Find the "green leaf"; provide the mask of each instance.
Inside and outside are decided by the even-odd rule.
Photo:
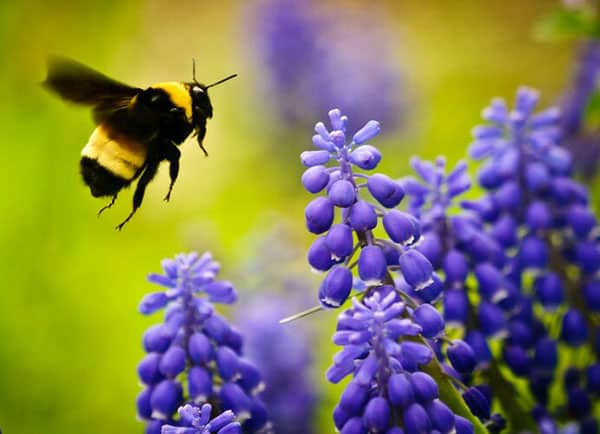
[[[592,13],[586,10],[576,9],[561,9],[550,13],[539,20],[534,27],[534,35],[537,39],[548,41],[594,37],[596,26],[595,19]]]

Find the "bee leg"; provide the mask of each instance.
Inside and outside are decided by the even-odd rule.
[[[203,118],[199,123],[198,121],[197,132],[197,140],[200,147],[206,156],[208,156],[208,154],[206,150],[203,145],[203,140],[206,134],[206,118]]]
[[[114,204],[117,198],[118,194],[117,192],[112,198],[109,204],[108,204],[100,209],[97,214],[98,218],[101,214],[101,213],[107,209],[111,208]]]
[[[171,143],[165,149],[164,154],[165,158],[169,163],[170,184],[169,187],[168,192],[164,198],[164,200],[168,202],[175,182],[178,176],[179,170],[179,161],[181,154],[179,150],[175,145]]]
[[[147,162],[148,163],[137,184],[133,199],[133,206],[132,210],[125,220],[118,225],[116,229],[120,231],[125,224],[131,219],[141,204],[144,196],[145,190],[148,184],[149,184],[156,174],[159,166],[159,160]]]

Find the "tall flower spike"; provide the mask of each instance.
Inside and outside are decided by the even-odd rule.
[[[307,151],[301,155],[302,162],[309,167],[303,178],[304,185],[309,192],[325,190],[327,195],[313,200],[306,209],[306,224],[310,232],[324,234],[314,242],[308,254],[309,263],[316,269],[328,272],[318,293],[323,307],[339,307],[346,301],[354,285],[361,296],[352,300],[352,307],[340,314],[334,343],[345,347],[334,358],[334,363],[327,373],[328,380],[335,383],[352,374],[354,378],[347,386],[334,413],[334,422],[341,433],[368,432],[397,432],[401,425],[410,432],[453,431],[456,422],[468,431],[471,422],[462,423],[439,397],[439,386],[448,397],[454,395],[454,404],[461,400],[451,381],[444,377],[435,379],[422,369],[431,363],[436,367],[438,375],[443,369],[430,345],[443,337],[444,324],[441,315],[428,302],[436,299],[442,290],[441,282],[427,258],[413,247],[421,238],[419,220],[412,215],[389,208],[397,206],[404,196],[404,190],[399,183],[382,174],[367,174],[357,172],[373,170],[382,158],[378,149],[366,143],[379,133],[379,123],[371,120],[348,140],[347,119],[338,109],[329,111],[331,131],[321,122],[316,124],[313,142],[320,151]],[[461,341],[451,353],[455,364],[465,371],[473,364],[474,353],[464,349],[469,345]],[[390,238],[376,238],[375,231],[382,220],[383,232]],[[318,166],[318,173],[330,177],[327,181],[311,176]],[[358,278],[353,276],[352,270],[356,265]],[[420,307],[417,298],[424,302]],[[325,165],[334,162],[330,168]]]
[[[470,205],[489,225],[493,237],[506,248],[507,256],[502,269],[509,281],[507,299],[498,304],[509,307],[504,319],[505,329],[502,353],[503,362],[517,375],[526,379],[539,408],[534,416],[539,427],[551,425],[555,416],[565,417],[550,406],[550,387],[563,374],[557,369],[568,364],[558,360],[569,352],[558,352],[557,340],[561,339],[570,347],[586,346],[596,360],[599,356],[594,339],[598,324],[593,315],[594,300],[590,290],[596,283],[600,249],[593,212],[589,209],[587,191],[571,178],[572,157],[564,148],[559,146],[562,132],[558,109],[551,108],[535,113],[538,93],[522,87],[518,92],[514,108],[510,110],[502,100],[497,99],[482,113],[488,124],[474,128],[475,140],[470,150],[473,158],[486,160],[479,173],[479,182],[488,192],[484,198]],[[562,405],[569,408],[570,418],[582,427],[590,420],[589,395],[579,386],[569,388]]]
[[[254,433],[268,426],[266,410],[256,394],[260,388],[261,379],[257,369],[241,355],[242,337],[222,316],[215,312],[213,303],[233,303],[238,297],[230,282],[216,280],[220,265],[208,254],[179,254],[173,259],[162,260],[163,274],[150,274],[148,280],[165,288],[165,290],[148,294],[140,304],[140,311],[146,315],[166,307],[165,322],[151,327],[144,334],[143,345],[147,354],[138,366],[138,375],[145,388],[137,399],[138,416],[146,421],[146,434],[157,434],[161,432],[161,426],[169,424],[166,433],[201,434],[212,432],[209,426],[215,427],[215,420],[224,420],[220,415],[207,425],[211,407],[202,407],[202,424],[209,427],[200,429],[195,425],[183,425],[191,428],[173,428],[196,414],[192,407],[186,406],[180,412],[180,420],[176,421],[175,415],[178,408],[186,403],[199,405],[208,401],[219,403],[218,411],[232,410],[246,432]],[[217,429],[221,434],[237,432],[234,423]]]
[[[380,124],[376,121],[369,121],[348,140],[347,119],[337,108],[329,112],[331,131],[321,122],[316,124],[312,143],[320,150],[302,152],[301,160],[308,168],[302,178],[303,185],[311,194],[325,190],[326,194],[311,201],[305,210],[306,226],[309,231],[322,236],[315,240],[308,253],[308,261],[314,269],[328,272],[319,290],[319,299],[324,307],[334,308],[342,305],[349,296],[355,282],[351,269],[356,266],[361,282],[368,285],[380,285],[390,280],[392,271],[400,271],[410,286],[424,294],[428,292],[423,290],[434,285],[431,266],[425,257],[411,247],[420,237],[419,224],[415,218],[405,213],[389,209],[398,205],[404,196],[404,191],[399,183],[382,174],[372,174],[358,173],[358,170],[370,171],[376,168],[381,159],[380,150],[366,143],[380,133]],[[381,218],[388,239],[376,239],[373,233]],[[357,252],[358,258],[354,265],[350,262]],[[337,214],[340,222],[335,223]]]

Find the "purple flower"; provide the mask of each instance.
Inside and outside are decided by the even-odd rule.
[[[163,426],[160,434],[242,434],[241,425],[235,419],[234,414],[230,409],[211,419],[212,406],[209,404],[204,404],[201,408],[188,404],[179,408],[180,422],[178,426],[168,425]]]
[[[303,127],[309,124],[313,113],[324,114],[334,103],[343,108],[355,124],[354,128],[374,117],[385,123],[390,131],[399,124],[404,116],[404,104],[400,97],[403,86],[403,80],[394,63],[390,45],[391,33],[385,19],[376,8],[362,8],[354,13],[351,8],[329,8],[318,2],[311,0],[296,2],[292,0],[265,0],[252,10],[250,18],[255,38],[252,54],[265,66],[261,83],[267,83],[268,87],[264,89],[275,108],[275,114],[289,124]],[[358,134],[354,141],[361,145],[365,140]],[[340,71],[344,71],[343,77],[340,81]],[[381,92],[382,86],[387,92]],[[371,26],[376,21],[378,26]]]
[[[408,432],[428,432],[433,427],[449,433],[455,425],[454,413],[439,399],[439,390],[435,380],[420,369],[436,356],[424,340],[416,341],[406,338],[422,337],[424,328],[416,322],[417,317],[429,328],[431,321],[431,312],[425,314],[426,304],[411,314],[392,287],[384,286],[376,289],[361,301],[353,298],[352,307],[339,315],[337,330],[333,338],[335,343],[344,347],[334,358],[334,363],[327,372],[327,378],[335,384],[351,373],[353,378],[344,391],[334,413],[334,420],[339,432],[354,432],[362,426],[374,432],[387,432],[395,426],[390,416],[392,410],[402,410],[402,424]]]
[[[305,188],[314,194],[325,190],[326,196],[318,196],[309,203],[305,211],[306,224],[309,232],[325,235],[315,240],[308,253],[308,261],[314,269],[328,272],[319,289],[319,296],[322,306],[330,308],[340,307],[347,300],[355,283],[351,270],[356,264],[360,281],[358,285],[378,285],[391,282],[393,273],[400,271],[406,281],[418,291],[428,287],[430,293],[435,291],[431,264],[422,254],[411,248],[420,238],[419,222],[412,215],[388,208],[397,206],[404,196],[404,190],[399,183],[384,175],[360,173],[360,169],[368,171],[374,169],[382,157],[376,148],[366,143],[381,133],[378,121],[369,121],[350,137],[347,127],[348,119],[337,108],[329,111],[330,130],[321,122],[316,123],[313,143],[320,151],[303,151],[301,158],[304,165],[309,166],[302,178]],[[390,239],[377,239],[373,233],[381,220]],[[352,265],[351,260],[357,252],[358,260]]]
[[[150,327],[144,335],[143,344],[148,353],[138,366],[138,375],[146,387],[137,399],[138,415],[147,422],[147,431],[151,432],[163,426],[163,433],[200,434],[217,433],[222,434],[241,433],[240,424],[249,432],[257,432],[268,424],[264,407],[256,395],[261,381],[257,369],[246,359],[241,356],[242,338],[238,331],[231,327],[226,320],[215,312],[213,303],[231,304],[237,299],[237,293],[229,282],[216,280],[219,266],[208,252],[201,256],[193,253],[177,255],[174,260],[166,259],[161,262],[165,274],[151,274],[148,278],[150,282],[166,287],[166,291],[153,293],[143,298],[139,310],[146,315],[166,307],[165,323]],[[209,422],[211,405],[198,408],[188,404],[201,404],[214,398],[221,396],[219,411],[226,411]],[[236,388],[238,401],[227,401],[220,395],[229,388]],[[172,421],[179,406],[180,426],[175,426]],[[234,406],[241,399],[245,400],[243,406]],[[234,410],[238,421],[234,423],[233,412],[224,410]],[[188,385],[185,392],[182,384]],[[217,388],[220,382],[220,393]]]

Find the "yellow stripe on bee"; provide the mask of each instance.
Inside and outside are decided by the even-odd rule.
[[[183,82],[163,82],[162,83],[158,83],[151,86],[153,88],[159,88],[165,91],[169,96],[173,104],[178,107],[184,109],[188,121],[192,122],[192,99],[189,90]]]
[[[126,180],[132,180],[136,175],[138,171],[144,164],[146,159],[147,149],[142,143],[123,137],[110,137],[104,126],[100,125],[95,129],[86,145],[83,149],[81,155],[97,161],[100,165],[114,174]]]

